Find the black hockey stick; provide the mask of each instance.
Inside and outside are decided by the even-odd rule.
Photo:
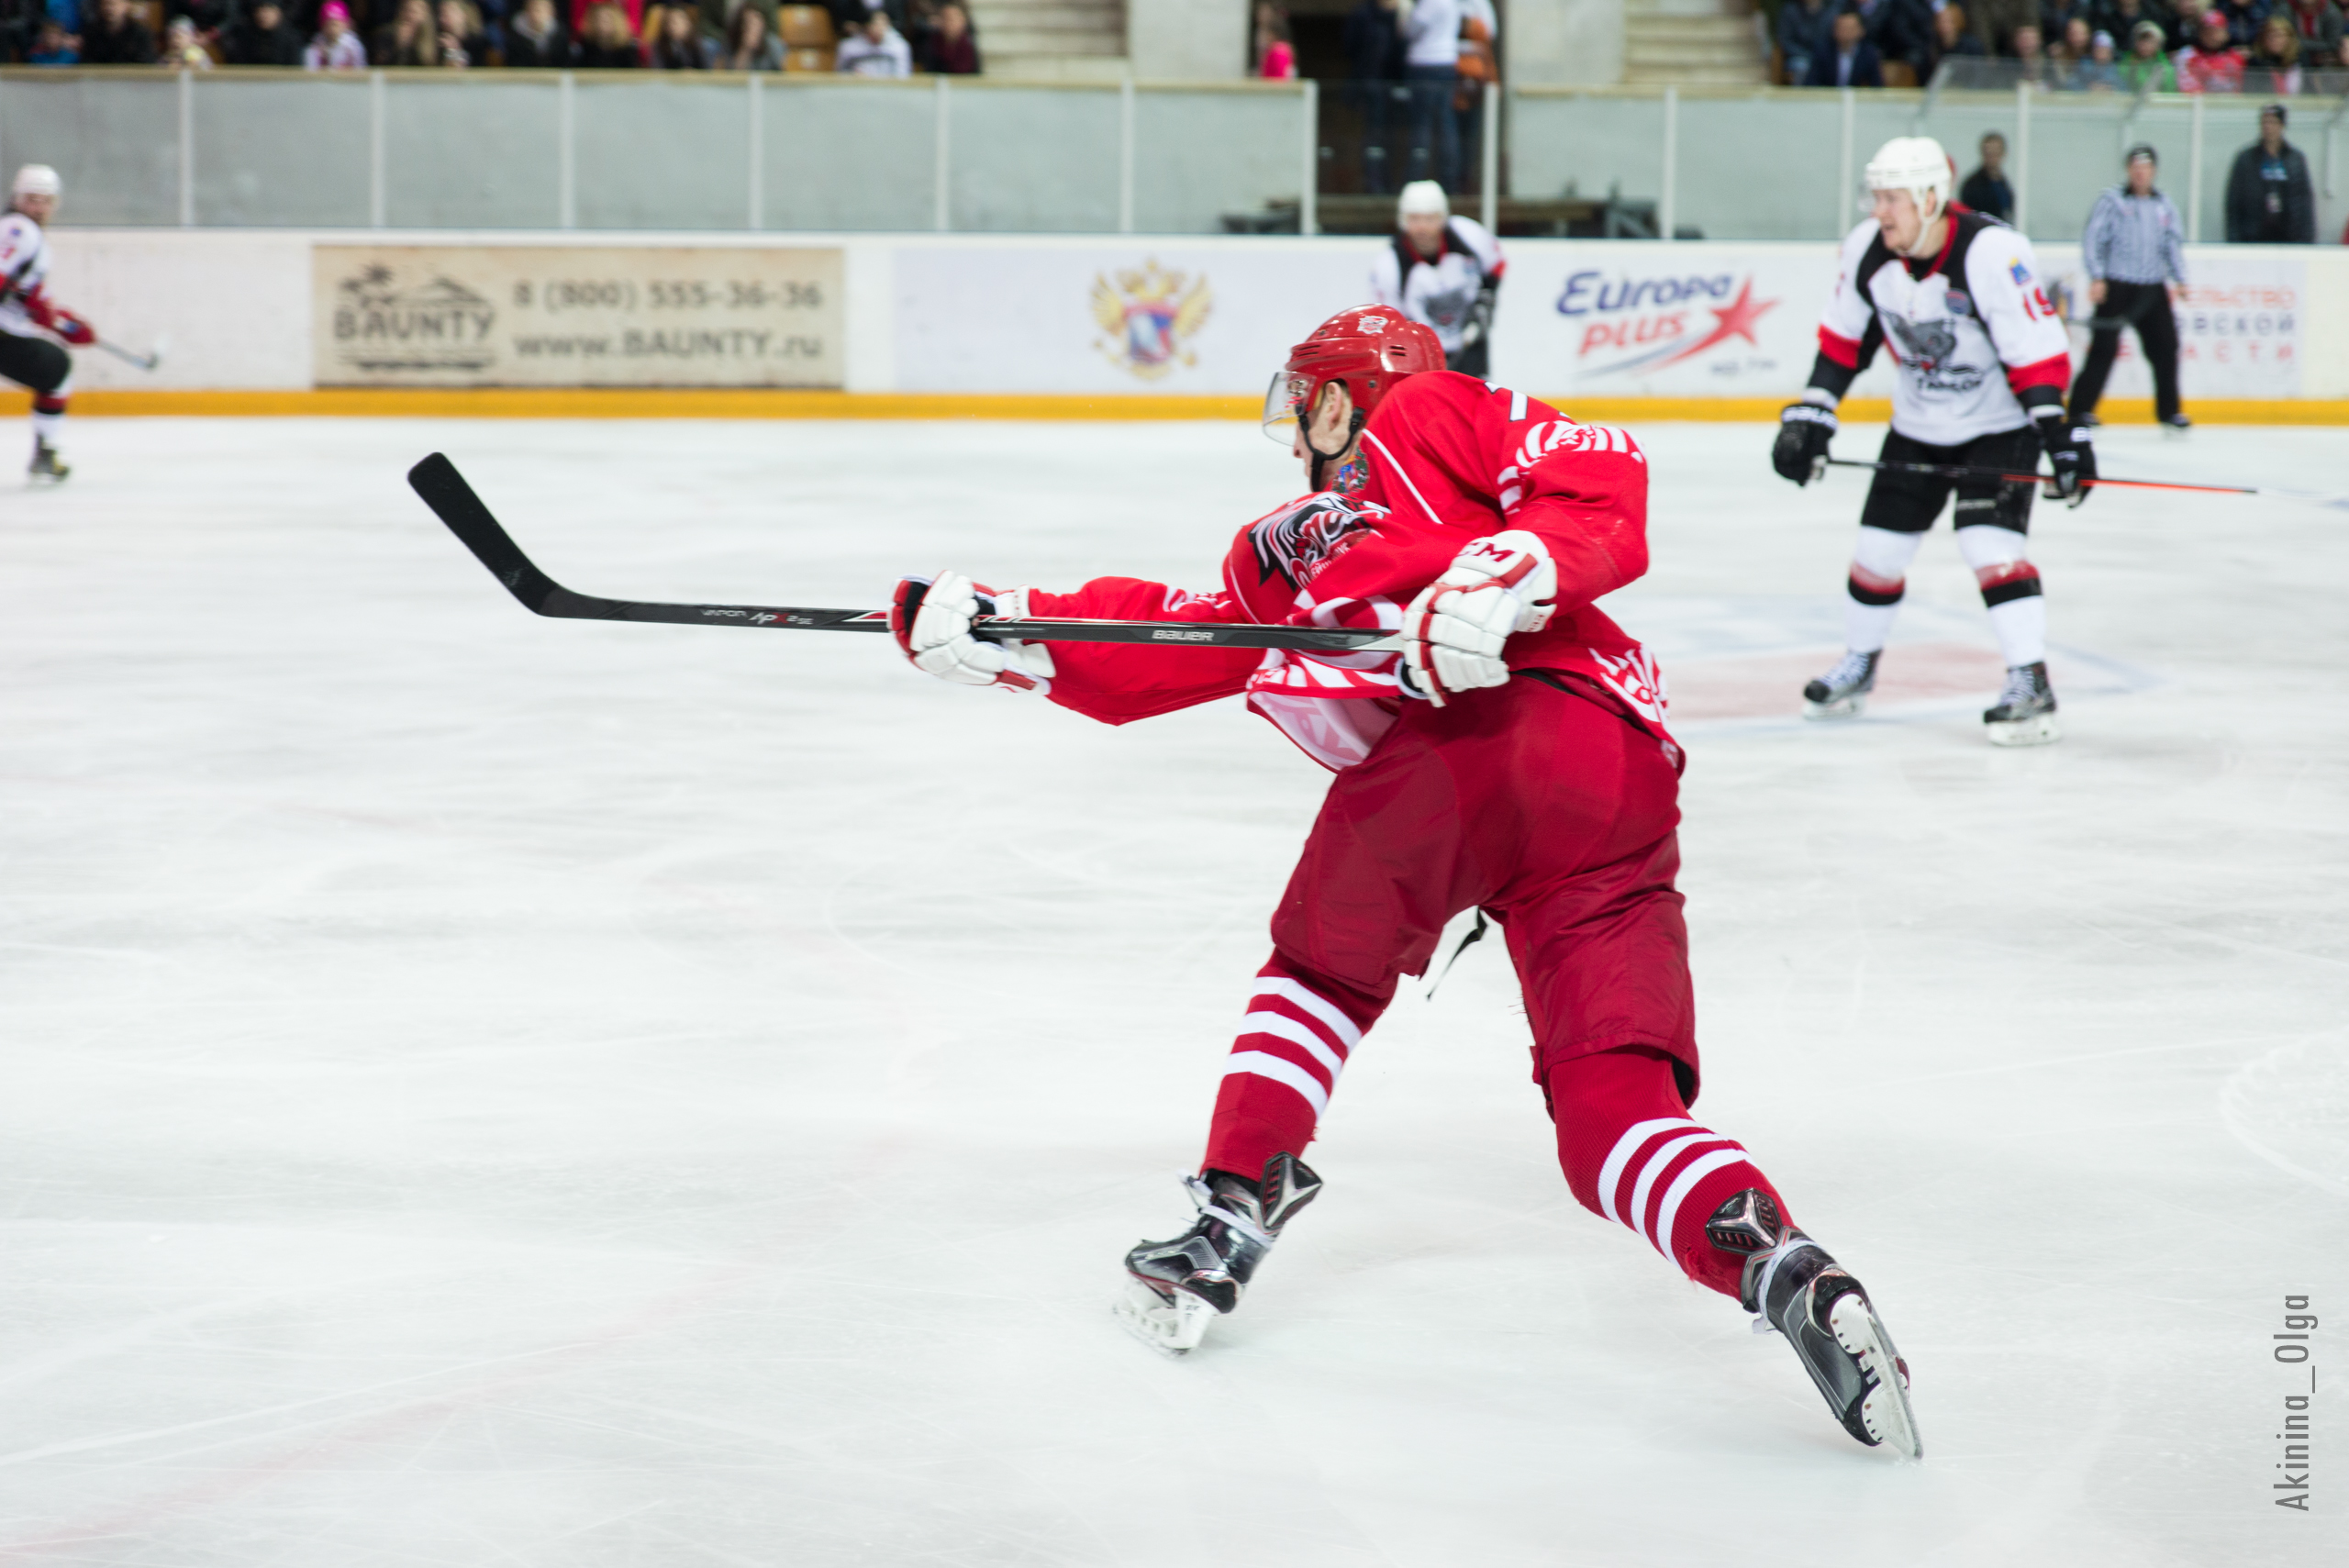
[[[1882,462],[1830,458],[1825,460],[1830,466],[1915,473],[1957,480],[1994,480],[2013,483],[2045,483],[2050,475],[2013,473],[1990,468],[1899,462]],[[2250,487],[2228,486],[2099,477],[2084,482],[2088,485],[2164,489],[2194,492],[2249,495],[2275,494]]]
[[[417,464],[407,475],[412,487],[437,516],[526,608],[540,616],[562,618],[881,633],[888,630],[886,611],[750,606],[696,605],[610,599],[574,593],[558,584],[525,555],[448,459],[436,452]],[[988,641],[1027,640],[1280,650],[1316,652],[1386,651],[1399,647],[1399,637],[1373,628],[1323,628],[1222,623],[1165,622],[1038,617],[1027,619],[983,618],[974,625],[973,635]]]

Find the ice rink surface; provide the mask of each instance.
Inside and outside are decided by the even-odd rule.
[[[1474,949],[1433,1003],[1406,993],[1358,1056],[1310,1157],[1330,1186],[1199,1354],[1170,1362],[1126,1340],[1107,1311],[1125,1247],[1187,1222],[1181,1194],[1270,913],[1326,775],[1232,703],[1113,731],[1041,703],[927,682],[873,638],[545,622],[522,613],[406,490],[406,467],[446,449],[546,567],[582,591],[703,600],[874,606],[896,573],[954,565],[998,585],[1121,573],[1208,586],[1230,531],[1297,487],[1287,460],[1245,426],[82,420],[63,490],[0,495],[0,1561],[192,1568],[831,1565],[1313,1568],[2310,1564],[2348,1560],[2349,921],[2343,900],[2349,508],[2118,491],[2036,517],[2065,739],[2016,753],[1983,742],[1996,646],[1945,527],[1926,543],[1876,716],[1842,728],[1799,723],[1795,687],[1831,658],[1861,479],[1798,491],[1769,475],[1761,427],[1653,427],[1654,571],[1609,606],[1675,677],[1708,1120],[1753,1149],[1806,1226],[1868,1283],[1912,1366],[1926,1461],[1902,1466],[1843,1436],[1785,1347],[1566,1194],[1501,953]],[[2340,430],[2106,431],[2107,472],[2341,489],[2349,479]],[[2316,1374],[2310,1513],[2274,1507],[2283,1404]],[[2308,1364],[2275,1361],[2288,1296],[2321,1317]]]

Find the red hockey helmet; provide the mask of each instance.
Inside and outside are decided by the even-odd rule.
[[[1356,428],[1397,382],[1408,374],[1445,369],[1445,356],[1440,340],[1431,328],[1383,306],[1353,306],[1326,319],[1306,340],[1293,347],[1285,368],[1274,375],[1265,401],[1262,423],[1268,437],[1285,447],[1293,442],[1300,413],[1314,406],[1324,386],[1334,381],[1345,384],[1355,410]]]

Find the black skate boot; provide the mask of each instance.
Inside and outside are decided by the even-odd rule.
[[[1808,683],[1803,691],[1805,717],[1812,719],[1856,717],[1864,711],[1866,696],[1872,692],[1882,651],[1863,653],[1849,651],[1827,673]]]
[[[2006,683],[1998,704],[1983,712],[1987,737],[1993,744],[2007,746],[2042,745],[2059,740],[2060,732],[2053,717],[2057,707],[2043,662],[2007,669]]]
[[[1217,1171],[1184,1179],[1200,1214],[1190,1230],[1171,1241],[1139,1243],[1125,1258],[1130,1278],[1115,1310],[1130,1330],[1155,1348],[1177,1356],[1196,1348],[1213,1317],[1234,1310],[1253,1273],[1291,1217],[1319,1193],[1321,1181],[1292,1155],[1283,1151],[1267,1161],[1260,1182]]]
[[[1799,1230],[1784,1225],[1770,1195],[1752,1187],[1723,1203],[1708,1222],[1707,1232],[1714,1247],[1746,1257],[1741,1285],[1741,1303],[1757,1316],[1756,1333],[1782,1332],[1847,1431],[1869,1446],[1887,1445],[1911,1459],[1921,1458],[1921,1446],[1908,1395],[1909,1371],[1859,1283]]]
[[[60,484],[70,475],[71,468],[61,461],[56,449],[37,439],[33,455],[28,471],[29,483],[37,485]]]

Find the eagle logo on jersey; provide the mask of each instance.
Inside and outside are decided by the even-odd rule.
[[[1932,372],[1954,353],[1958,343],[1954,328],[1949,321],[1939,319],[1918,321],[1892,312],[1885,312],[1884,318],[1891,333],[1898,341],[1906,360],[1922,371]]]
[[[1269,515],[1250,527],[1249,535],[1263,583],[1278,574],[1292,589],[1302,588],[1370,529],[1386,508],[1324,494],[1311,496]]]
[[[1118,271],[1113,277],[1097,272],[1091,297],[1093,317],[1104,334],[1094,345],[1111,361],[1142,380],[1158,380],[1180,365],[1196,365],[1197,356],[1184,346],[1205,325],[1213,304],[1207,280],[1180,271],[1168,271],[1151,259],[1141,270]]]

